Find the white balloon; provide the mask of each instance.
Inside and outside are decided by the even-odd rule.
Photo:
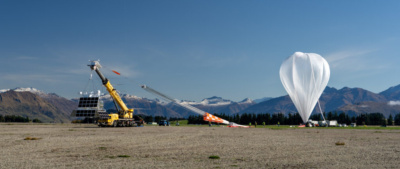
[[[297,52],[285,60],[282,64],[280,68],[280,75],[281,81],[283,85],[290,97],[298,111],[304,123],[308,120],[317,102],[327,85],[329,80],[330,74],[330,70],[328,62],[324,58],[317,54],[313,53],[307,53]]]

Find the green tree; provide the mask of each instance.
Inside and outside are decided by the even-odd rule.
[[[352,123],[356,123],[356,116],[352,116],[354,117],[351,117],[351,121]]]
[[[289,112],[287,120],[287,124],[292,125],[294,124],[294,119],[292,114],[290,113]]]
[[[332,120],[338,120],[338,113],[335,111],[332,118],[334,119]]]
[[[368,123],[366,123],[367,119],[367,115],[365,114],[361,114],[357,116],[356,119],[357,125],[364,125]]]
[[[321,119],[321,114],[313,114],[310,116],[310,120],[311,119],[315,121],[320,121]]]
[[[394,116],[395,125],[400,125],[400,113],[397,113],[399,114],[396,114],[395,118]]]
[[[275,112],[275,114],[273,114],[270,122],[272,123],[270,124],[277,124],[278,120],[278,116]]]
[[[395,125],[393,123],[393,119],[392,114],[390,114],[388,120],[388,125]]]
[[[158,123],[162,120],[166,120],[167,118],[163,116],[156,116],[154,117],[155,121],[156,122]]]
[[[338,119],[337,118],[338,123],[343,124],[341,123],[346,123],[346,116],[344,112],[343,112],[339,114]]]
[[[38,119],[36,118],[32,120],[32,122],[37,123],[41,123],[43,122]]]
[[[384,125],[386,121],[386,119],[383,114],[379,113],[371,113],[367,115],[367,119],[369,119],[369,123],[367,122],[366,121],[367,125]]]
[[[279,124],[284,124],[285,120],[285,115],[283,113],[279,113],[278,116],[278,120]]]
[[[346,124],[350,124],[351,123],[351,119],[347,113],[345,117],[346,121]]]
[[[151,114],[150,116],[146,116],[142,119],[146,122],[149,123],[149,122],[153,122],[154,120],[153,116]]]
[[[240,120],[240,124],[249,124],[251,121],[251,117],[250,116],[252,115],[245,113],[241,115]]]
[[[333,116],[332,112],[328,112],[327,119],[328,120],[333,120]]]

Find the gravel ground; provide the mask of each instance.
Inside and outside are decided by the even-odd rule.
[[[156,126],[133,128],[99,128],[93,125],[69,124],[47,125],[27,125],[17,124],[7,125],[1,124],[0,129],[0,168],[400,168],[400,130],[381,130],[305,129],[285,129],[281,130],[262,128],[193,127],[160,127]],[[211,155],[219,156],[221,159],[209,159]],[[38,140],[23,140],[27,138],[38,138]],[[338,141],[346,145],[335,145]]]

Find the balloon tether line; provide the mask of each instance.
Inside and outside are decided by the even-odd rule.
[[[323,114],[320,104],[319,99],[317,101],[319,108],[321,114],[325,123],[326,123],[326,121]],[[314,81],[314,87],[317,87],[315,85],[316,85],[315,81],[314,70],[313,72],[313,68],[311,65],[312,76]],[[310,61],[310,66],[311,64],[311,59]]]
[[[324,121],[325,121],[326,124],[326,119],[325,119],[323,114],[322,111],[319,100],[318,99],[318,103],[320,111]]]

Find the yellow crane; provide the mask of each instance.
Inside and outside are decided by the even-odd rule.
[[[118,112],[112,113],[102,112],[98,112],[99,119],[98,120],[98,124],[100,127],[107,126],[111,126],[115,127],[119,126],[122,127],[126,127],[139,126],[143,124],[143,119],[142,119],[138,116],[137,115],[138,120],[135,121],[134,117],[133,116],[134,109],[129,109],[123,101],[120,96],[117,92],[115,88],[111,85],[110,81],[106,78],[104,76],[100,71],[101,66],[99,62],[100,61],[91,61],[91,62],[88,66],[97,73],[97,74],[100,78],[103,84],[109,93],[113,100]]]

